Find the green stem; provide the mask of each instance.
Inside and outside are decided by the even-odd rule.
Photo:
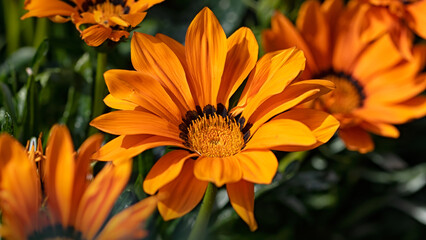
[[[19,10],[18,1],[15,1],[9,0],[7,1],[2,1],[3,3],[5,26],[8,26],[4,29],[6,30],[7,50],[7,54],[9,55],[16,51],[18,49],[20,40],[20,27]]]
[[[92,113],[92,119],[93,119],[102,114],[105,108],[105,106],[103,102],[103,98],[105,97],[106,93],[106,87],[103,75],[105,71],[107,62],[107,54],[103,52],[98,52],[97,57],[97,65],[95,82],[94,87],[94,93]],[[97,132],[96,128],[91,127],[89,131],[89,135],[91,135]]]
[[[36,131],[38,131],[36,128],[36,87],[35,78],[33,74],[32,74],[28,77],[27,84],[27,89],[26,104],[24,114],[24,122],[23,139],[30,139],[31,137],[36,135]]]
[[[217,191],[217,189],[215,185],[211,183],[210,182],[205,193],[202,204],[197,217],[193,228],[189,236],[188,240],[195,240],[204,239],[205,233],[206,233],[206,229],[208,224],[215,199]]]
[[[45,38],[47,38],[48,35],[47,35],[49,23],[49,20],[46,18],[38,18],[37,21],[36,25],[36,29],[33,41],[33,45],[34,47],[38,47]]]

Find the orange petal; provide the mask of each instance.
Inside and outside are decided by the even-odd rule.
[[[227,184],[227,190],[231,204],[237,213],[249,226],[251,231],[255,231],[257,228],[257,224],[253,214],[254,208],[254,184],[243,180],[239,182],[235,183]]]
[[[408,17],[408,22],[411,28],[420,36],[424,39],[426,39],[426,14],[425,16],[426,8],[426,1],[416,1],[406,6],[406,11],[411,15],[409,19]]]
[[[92,171],[90,169],[91,157],[100,147],[104,137],[100,134],[95,134],[88,138],[81,146],[78,152],[76,160],[74,181],[72,201],[71,212],[71,222],[75,221],[76,213],[77,213],[78,205],[83,194],[86,189],[89,182],[87,178],[88,174]]]
[[[73,14],[72,16],[72,20],[76,26],[76,28],[80,31],[81,31],[80,26],[84,24],[88,24],[92,25],[93,24],[97,24],[96,20],[93,13],[91,12],[84,12],[80,14]]]
[[[186,58],[190,75],[194,85],[196,92],[193,94],[197,96],[196,104],[203,107],[209,104],[216,105],[216,101],[223,72],[227,53],[227,47],[226,36],[218,20],[209,8],[205,7],[202,11],[200,11],[191,23],[187,31],[185,43]]]
[[[130,34],[128,31],[122,30],[113,30],[109,36],[108,38],[113,41],[117,42],[121,40],[124,36],[124,38],[128,38]]]
[[[244,150],[236,156],[240,161],[240,165],[242,169],[243,173],[243,179],[250,182],[260,184],[270,184],[274,176],[275,176],[278,165],[278,161],[274,154],[270,151]]]
[[[174,53],[178,58],[184,69],[187,69],[186,65],[185,48],[182,44],[172,38],[160,33],[157,33],[155,37],[159,39],[169,47]]]
[[[341,0],[326,0],[322,3],[321,7],[321,11],[323,12],[331,31],[331,40],[330,38],[331,42],[335,36],[333,33],[334,28],[335,30],[335,25],[337,24],[336,19],[338,19],[340,15],[343,11],[344,6],[344,2]]]
[[[75,228],[82,233],[84,238],[89,239],[93,239],[95,235],[99,230],[103,224],[111,210],[115,202],[127,183],[131,172],[132,164],[132,160],[125,160],[127,161],[122,161],[118,164],[108,164],[97,174],[95,178],[90,184],[81,199],[77,213]]]
[[[74,8],[70,5],[62,1],[58,0],[51,0],[47,3],[44,1],[31,1],[27,4],[25,5],[25,9],[29,11],[20,18],[23,19],[30,17],[49,17],[57,15],[66,16],[71,16],[72,14],[77,12],[75,8]]]
[[[75,168],[74,149],[69,131],[65,126],[57,125],[52,127],[46,150],[46,168],[45,185],[49,206],[56,221],[59,221],[64,228],[70,225],[70,220],[75,174]]]
[[[170,145],[179,147],[184,148],[181,141],[177,141],[169,138],[153,135],[122,135],[110,141],[106,144],[97,152],[91,158],[101,161],[119,161],[123,159],[131,158],[135,156],[148,149],[154,148],[160,146],[165,146]]]
[[[261,125],[268,120],[274,116],[290,109],[296,106],[311,100],[315,99],[320,96],[327,93],[335,88],[335,86],[331,81],[325,80],[306,80],[302,81],[298,81],[290,85],[281,93],[271,97],[258,107],[252,115],[248,121],[254,124],[251,128],[253,132]]]
[[[146,0],[140,1],[136,0],[132,0],[133,3],[127,3],[131,6],[130,11],[129,13],[131,14],[148,10],[150,8],[154,5],[155,5],[164,1],[165,0]]]
[[[400,52],[403,58],[407,60],[411,60],[412,56],[413,41],[414,37],[412,31],[404,24],[400,23],[399,25],[396,25],[400,28],[391,32],[391,37],[393,42]]]
[[[97,128],[102,131],[117,135],[126,135],[149,134],[161,136],[171,138],[177,140],[181,140],[179,136],[180,132],[177,126],[153,114],[145,112],[138,111],[124,110],[120,110],[104,114],[98,117],[91,121],[90,125]]]
[[[262,43],[265,50],[269,52],[290,48],[295,46],[303,51],[307,59],[308,64],[307,71],[309,74],[304,73],[303,76],[309,77],[313,74],[319,72],[317,65],[311,51],[309,47],[301,35],[289,19],[288,19],[281,13],[276,11],[274,15],[271,20],[271,29],[262,32]]]
[[[416,97],[398,104],[390,105],[379,105],[369,106],[359,110],[355,113],[362,118],[370,122],[380,122],[394,124],[401,124],[413,119],[420,118],[426,115],[426,97],[422,96],[418,96]]]
[[[226,57],[225,68],[223,74],[217,102],[224,104],[227,109],[228,107],[228,102],[230,98],[248,75],[255,65],[258,57],[258,45],[255,37],[249,28],[242,27],[229,37],[227,41],[228,43],[228,52]]]
[[[242,94],[238,107],[244,108],[243,115],[244,119],[248,119],[251,115],[261,104],[274,95],[282,92],[285,88],[288,85],[304,70],[305,64],[305,58],[302,51],[293,48],[266,54],[260,59],[255,68],[250,75],[245,88]]]
[[[426,87],[426,74],[422,74],[418,76],[406,76],[410,73],[407,71],[407,75],[401,78],[398,78],[397,75],[391,75],[391,73],[401,74],[403,70],[408,68],[404,68],[394,67],[390,72],[390,73],[386,73],[386,76],[381,77],[380,81],[388,79],[388,83],[381,86],[382,87],[374,92],[368,93],[365,94],[369,96],[365,101],[365,105],[371,106],[379,104],[394,104],[408,100],[423,92]],[[392,76],[392,78],[388,77]]]
[[[290,119],[298,121],[306,125],[312,132],[316,139],[316,143],[308,147],[292,146],[286,146],[280,147],[276,150],[291,152],[294,151],[304,151],[312,149],[317,147],[327,142],[335,133],[339,127],[339,122],[331,115],[322,111],[311,109],[296,108],[283,113],[273,119]]]
[[[108,20],[108,22],[112,22],[110,23],[117,25],[124,27],[128,27],[129,25],[130,24],[121,18],[115,15],[111,17]]]
[[[172,181],[179,175],[186,160],[189,158],[199,156],[196,154],[191,154],[185,150],[175,150],[166,154],[157,161],[151,169],[145,179],[143,183],[143,187],[145,192],[151,195],[153,195],[161,188],[167,184]]]
[[[348,128],[344,128],[340,129],[338,133],[340,138],[342,139],[348,149],[353,151],[357,151],[364,154],[373,150],[374,148],[374,144],[370,135],[364,130],[360,127],[352,127]]]
[[[334,70],[338,72],[351,72],[353,67],[353,63],[360,52],[365,47],[367,43],[361,39],[361,33],[365,24],[365,16],[368,9],[367,4],[354,4],[354,7],[347,10],[339,19],[339,27],[336,33],[336,39],[334,47],[332,63]]]
[[[106,83],[111,94],[115,97],[135,103],[153,113],[178,124],[181,122],[181,111],[172,98],[159,82],[150,75],[136,71],[120,70],[108,70],[104,75]]]
[[[109,28],[102,26],[104,25],[94,25],[84,29],[81,33],[81,38],[85,41],[87,45],[91,46],[96,47],[100,45],[108,39],[112,32],[112,29],[108,27]]]
[[[394,138],[398,138],[399,136],[399,130],[395,127],[392,125],[384,123],[367,122],[363,122],[359,125],[363,128],[368,131],[381,136],[389,137]]]
[[[129,23],[132,27],[136,27],[138,24],[142,22],[145,17],[147,13],[145,12],[141,12],[143,13],[137,13],[122,15],[121,16],[122,19]]]
[[[246,149],[273,149],[277,147],[289,145],[292,146],[308,146],[312,145],[316,143],[316,139],[309,128],[301,122],[289,119],[274,119],[259,127],[259,128],[252,136],[249,140],[245,148]]]
[[[221,187],[223,184],[240,181],[242,177],[242,170],[240,166],[239,159],[235,156],[229,156],[231,157],[216,158],[204,157],[200,157],[195,161],[194,174],[198,179],[215,183],[216,186]]]
[[[403,59],[398,49],[396,48],[388,34],[387,34],[376,41],[374,41],[371,45],[365,49],[357,61],[357,63],[354,68],[353,76],[357,79],[362,82],[366,82],[369,76],[391,67],[395,65]]]
[[[193,174],[194,170],[194,160],[186,161],[180,174],[176,179],[160,189],[157,195],[159,200],[158,205],[158,209],[164,220],[168,220],[180,217],[191,211],[199,203],[203,196],[207,188],[208,182],[198,180]]]
[[[330,68],[331,59],[330,32],[330,27],[328,24],[327,20],[321,10],[319,1],[307,1],[302,4],[298,14],[296,25],[299,30],[305,41],[308,45],[315,59],[315,62],[318,66],[318,68],[324,70]]]
[[[397,103],[408,99],[418,94],[424,90],[426,83],[424,74],[418,75],[421,72],[425,65],[426,55],[426,48],[422,45],[416,45],[413,50],[413,55],[410,61],[403,61],[397,65],[372,77],[364,87],[365,92],[368,97],[365,101],[374,103],[377,102]]]
[[[138,105],[128,101],[122,100],[118,98],[113,97],[111,94],[108,94],[103,100],[106,105],[110,107],[115,109],[126,110],[134,110]]]
[[[393,26],[399,24],[398,18],[395,18],[393,14],[391,14],[388,8],[382,7],[373,6],[372,4],[367,4],[368,10],[364,16],[365,25],[365,29],[361,33],[361,39],[367,43],[373,41],[383,35],[390,32]]]
[[[39,215],[39,210],[41,206],[42,195],[40,182],[36,167],[35,162],[31,162],[24,147],[16,140],[7,134],[0,134],[0,141],[0,203],[2,211],[2,225],[1,227],[2,237],[6,237],[9,239],[25,239],[27,235],[35,231],[37,227],[36,225]]]
[[[160,40],[150,35],[139,33],[135,33],[132,39],[131,46],[131,55],[132,63],[136,70],[142,72],[150,74],[165,87],[166,90],[170,91],[174,101],[178,102],[187,110],[196,108],[186,79],[185,72],[178,58],[168,46]]]
[[[157,197],[148,197],[122,211],[111,218],[103,229],[101,233],[96,237],[97,240],[120,239],[141,239],[147,236],[147,232],[143,228],[147,219],[148,219],[155,209],[157,205]]]

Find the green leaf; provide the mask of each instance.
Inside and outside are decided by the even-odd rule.
[[[0,124],[1,122],[0,128],[0,132],[5,132],[11,135],[14,135],[14,123],[11,117],[8,112],[4,111],[0,111]]]
[[[38,72],[39,67],[42,61],[45,57],[47,54],[49,47],[49,43],[47,39],[45,39],[39,46],[32,60],[31,66],[33,71],[32,74],[36,75]]]
[[[0,66],[0,72],[4,74],[7,74],[15,70],[23,69],[26,66],[28,66],[28,64],[34,56],[36,50],[32,47],[22,47],[16,51],[5,60]]]
[[[424,204],[422,205],[406,200],[402,199],[395,199],[395,200],[391,202],[391,206],[396,207],[394,208],[398,209],[412,217],[422,224],[426,226],[426,207]]]
[[[115,204],[112,210],[111,209],[111,214],[112,216],[118,213],[134,204],[136,201],[137,203],[137,199],[133,191],[133,187],[132,186],[128,186],[117,199]]]
[[[301,152],[293,152],[288,154],[279,161],[278,171],[281,172],[284,176],[289,177],[293,176],[297,171],[298,167],[303,160],[307,154],[307,152],[303,151]]]
[[[4,106],[6,110],[10,115],[14,122],[16,122],[17,118],[15,105],[13,99],[11,92],[7,85],[1,82],[0,83],[0,93],[3,97],[3,100]]]

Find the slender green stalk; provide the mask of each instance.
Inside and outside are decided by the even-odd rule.
[[[6,28],[5,27],[6,32],[7,48],[7,54],[9,55],[16,51],[18,49],[20,40],[20,29],[19,8],[18,1],[8,0],[4,0],[3,3],[4,17]]]
[[[24,133],[23,139],[30,139],[31,137],[36,135],[36,131],[38,131],[36,125],[36,108],[37,104],[36,93],[36,84],[34,75],[30,75],[28,78],[27,83],[27,92],[25,109],[23,118],[24,120],[24,126],[23,135]]]
[[[20,20],[20,36],[22,37],[23,43],[27,46],[32,46],[36,48],[41,44],[41,41],[37,42],[37,44],[34,44],[34,33],[38,31],[37,27],[35,28],[34,29],[34,25],[37,21],[38,22],[37,18],[27,18],[23,20]],[[15,0],[13,1],[18,2],[19,10],[19,15],[20,17],[24,15],[24,13],[29,12],[26,10],[24,10],[24,4],[25,0]],[[47,22],[47,19],[43,20]]]
[[[48,32],[49,20],[46,18],[37,18],[36,29],[35,34],[33,40],[33,46],[37,47],[38,46],[39,46],[44,39],[47,38]]]
[[[103,98],[105,97],[106,93],[106,85],[104,80],[103,75],[105,71],[107,62],[107,54],[103,52],[98,52],[97,57],[97,63],[96,76],[94,86],[94,95],[92,107],[92,119],[93,119],[102,114],[105,108],[105,106],[103,102]],[[94,134],[97,130],[95,128],[91,127],[89,131],[89,135],[90,135]]]
[[[188,238],[188,240],[195,240],[204,239],[204,237],[206,233],[207,226],[208,224],[215,199],[217,191],[217,189],[215,185],[211,183],[209,183],[205,194],[203,200],[200,210],[196,219],[196,221],[192,230]]]

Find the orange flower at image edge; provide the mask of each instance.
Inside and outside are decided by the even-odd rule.
[[[43,176],[39,176],[40,169],[36,169],[34,148],[28,152],[13,138],[6,134],[0,135],[0,206],[2,213],[2,224],[0,228],[0,235],[7,239],[55,239],[59,238],[70,239],[139,239],[147,234],[142,228],[143,224],[155,209],[157,201],[155,197],[150,197],[126,209],[114,216],[104,225],[107,218],[115,202],[127,183],[131,172],[132,162],[128,159],[116,164],[108,164],[100,171],[92,181],[87,180],[90,173],[90,157],[100,146],[102,139],[102,135],[95,135],[85,141],[78,152],[74,153],[73,145],[68,130],[62,126],[53,126],[48,142],[45,161]],[[43,181],[45,196],[42,191],[40,177]],[[47,203],[43,199],[47,199]]]
[[[369,133],[377,134],[381,136],[395,138],[399,138],[399,130],[392,124],[402,124],[412,119],[424,117],[426,113],[426,96],[419,96],[426,88],[426,74],[421,72],[425,68],[426,45],[415,46],[412,51],[413,55],[410,61],[405,60],[389,34],[385,34],[373,41],[367,42],[363,39],[363,25],[365,14],[368,10],[368,5],[351,5],[345,8],[341,0],[326,0],[322,5],[317,1],[307,1],[301,6],[296,23],[296,27],[283,15],[277,12],[273,17],[271,23],[271,29],[265,30],[262,34],[263,44],[266,51],[271,52],[291,46],[297,46],[303,50],[307,58],[307,70],[302,74],[302,79],[309,79],[315,77],[327,79],[333,81],[337,87],[334,91],[320,97],[313,103],[316,108],[329,112],[340,121],[341,125],[338,133],[348,149],[365,153],[374,150],[374,143]]]
[[[108,39],[117,42],[123,37],[127,38],[130,31],[134,28],[143,20],[146,15],[145,11],[154,5],[165,0],[71,0],[67,1],[57,0],[26,0],[24,8],[29,11],[21,18],[24,19],[30,17],[48,17],[55,22],[65,22],[70,20],[74,23],[81,34],[82,39],[90,46],[99,46]],[[88,26],[83,29],[82,26]]]
[[[404,23],[416,33],[424,39],[426,39],[426,0],[406,0],[402,1],[388,0],[358,0],[361,2],[366,2],[378,7],[373,10],[376,14],[380,14],[383,19],[383,14],[382,9],[386,9],[389,13],[396,17],[400,19],[401,23]]]
[[[330,91],[335,86],[328,80],[314,80],[294,81],[305,68],[305,58],[302,51],[293,48],[267,54],[258,61],[258,45],[252,32],[247,27],[240,28],[228,38],[214,15],[208,8],[204,8],[191,23],[186,34],[185,46],[166,36],[159,34],[155,37],[135,32],[131,44],[131,60],[136,71],[118,70],[107,71],[104,76],[110,93],[104,100],[107,105],[120,110],[105,114],[93,120],[91,125],[103,131],[120,136],[107,143],[93,157],[98,160],[111,161],[134,156],[147,149],[159,146],[171,145],[179,148],[168,153],[158,160],[145,179],[143,186],[148,194],[158,194],[158,210],[165,220],[179,217],[191,211],[201,200],[210,181],[219,187],[225,185],[232,205],[241,218],[254,230],[258,227],[253,215],[254,201],[254,184],[270,184],[277,170],[277,159],[271,150],[300,151],[314,148],[328,141],[339,126],[337,120],[330,115],[321,111],[309,109],[300,109],[295,107]],[[228,101],[248,75],[248,81],[236,107],[231,108]]]

